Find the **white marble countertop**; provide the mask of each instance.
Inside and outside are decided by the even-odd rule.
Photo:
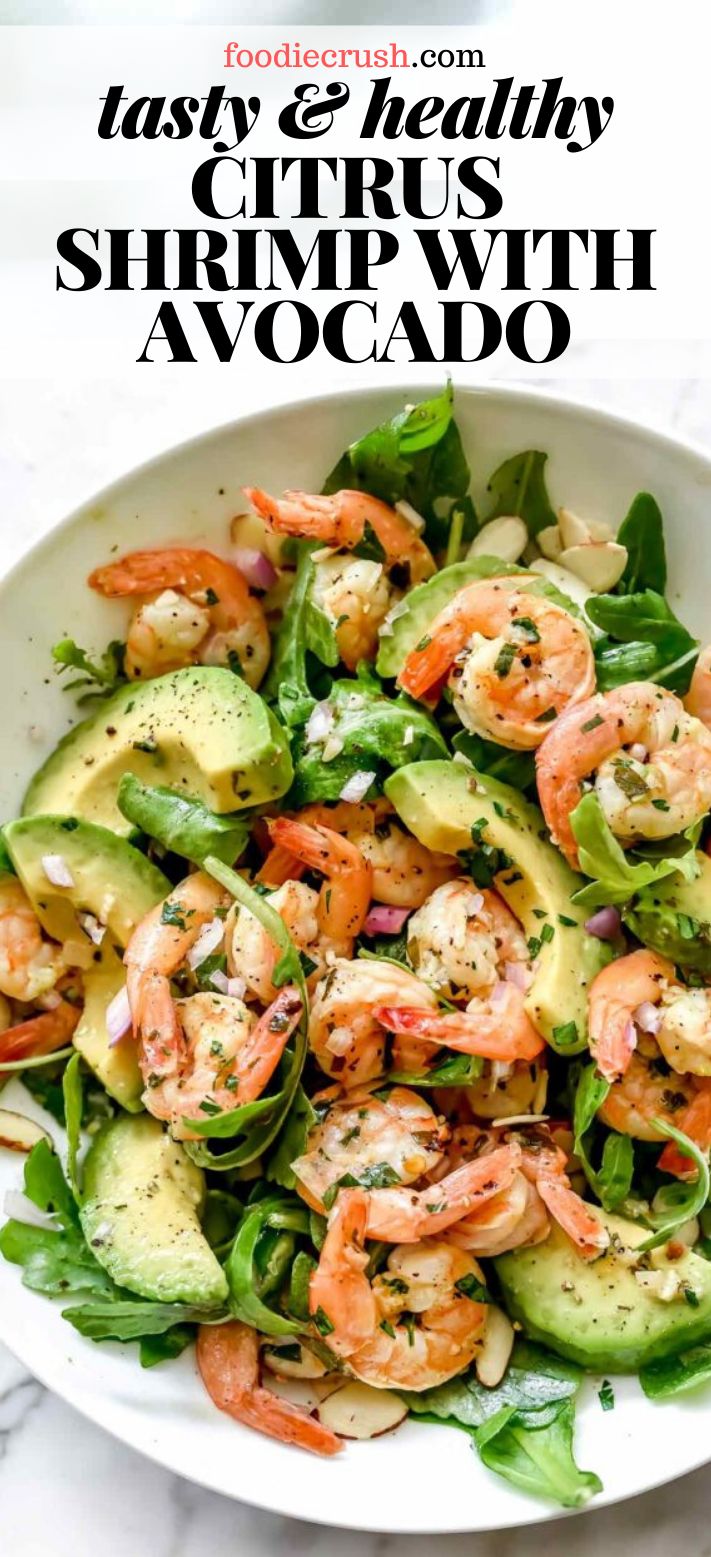
[[[335,1532],[263,1513],[188,1484],[127,1449],[50,1395],[0,1345],[0,1549],[15,1557],[176,1557],[230,1557],[249,1550],[250,1557],[332,1556]],[[4,493],[1,523],[3,569],[75,503],[148,456],[239,411],[248,400],[229,389],[226,375],[193,377],[133,374],[131,381],[55,385],[0,381],[0,487]],[[670,1550],[687,1557],[711,1557],[708,1517],[709,1472],[702,1470],[673,1485],[617,1507],[584,1514],[569,1525],[437,1539],[439,1557],[533,1557],[564,1538],[574,1541],[578,1557],[605,1552],[606,1557],[666,1557]],[[691,378],[594,380],[578,376],[574,379],[547,379],[544,388],[600,403],[711,446],[711,381]],[[337,1533],[340,1557],[429,1557],[433,1539]],[[312,389],[282,370],[249,389],[249,409]]]

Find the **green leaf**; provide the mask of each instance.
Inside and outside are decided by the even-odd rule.
[[[620,527],[616,539],[628,549],[628,560],[618,587],[621,593],[630,594],[649,589],[663,595],[666,587],[667,573],[662,514],[652,494],[640,492],[634,498],[627,514]]]
[[[79,670],[79,677],[66,682],[64,690],[77,692],[77,702],[79,706],[97,698],[108,697],[127,681],[124,666],[125,644],[113,639],[98,660],[94,660],[70,638],[64,638],[53,647],[52,655],[60,675],[67,669]]]
[[[580,1471],[573,1458],[572,1443],[574,1399],[582,1377],[581,1369],[528,1342],[517,1341],[504,1380],[492,1390],[479,1384],[474,1369],[433,1390],[402,1394],[414,1418],[432,1422],[440,1421],[469,1432],[484,1464],[513,1484],[536,1495],[547,1497],[567,1507],[580,1507],[602,1486],[594,1474]]]
[[[189,1305],[160,1303],[127,1296],[73,1306],[62,1311],[62,1316],[82,1335],[95,1341],[110,1340],[131,1341],[146,1337],[163,1335],[177,1324],[215,1322],[215,1309],[207,1311]]]
[[[281,952],[273,974],[273,982],[277,988],[292,982],[299,991],[303,1006],[299,1027],[287,1046],[276,1074],[276,1090],[255,1101],[226,1112],[190,1122],[197,1135],[235,1142],[227,1151],[215,1152],[203,1141],[186,1141],[185,1150],[198,1165],[218,1171],[225,1171],[252,1162],[269,1148],[278,1136],[286,1118],[300,1078],[306,1054],[308,1022],[308,995],[299,955],[281,918],[271,906],[268,898],[259,894],[227,865],[212,856],[207,856],[203,867],[260,921]]]
[[[296,1179],[291,1166],[293,1162],[303,1155],[307,1148],[307,1141],[309,1133],[317,1122],[317,1115],[301,1085],[299,1085],[279,1136],[275,1149],[267,1161],[264,1175],[270,1180],[277,1182],[282,1188],[293,1190],[296,1184]]]
[[[430,1069],[414,1073],[399,1071],[390,1071],[388,1077],[389,1082],[419,1088],[471,1085],[481,1076],[483,1068],[483,1060],[478,1056],[445,1052]]]
[[[601,1076],[594,1065],[588,1065],[581,1068],[575,1093],[573,1117],[574,1139],[574,1153],[577,1154],[584,1137],[594,1122],[599,1109],[605,1101],[610,1089],[610,1083]]]
[[[535,759],[532,753],[524,751],[512,751],[478,735],[462,730],[453,737],[452,744],[456,751],[463,753],[478,771],[489,775],[522,791],[532,788],[535,782]]]
[[[597,641],[595,652],[598,687],[603,692],[630,680],[651,679],[682,693],[687,690],[698,649],[698,642],[677,618],[661,594],[650,588],[645,588],[634,593],[591,596],[585,605],[589,619],[608,636]]]
[[[307,1252],[303,1250],[298,1252],[292,1265],[287,1302],[288,1312],[303,1325],[310,1321],[309,1293],[311,1277],[317,1267],[317,1261]]]
[[[491,496],[491,506],[485,517],[484,523],[501,516],[520,516],[526,524],[531,537],[535,537],[541,529],[557,524],[557,517],[551,505],[546,488],[544,472],[547,459],[546,453],[528,450],[512,457],[499,466],[488,482],[487,491]]]
[[[660,1358],[641,1366],[639,1374],[640,1385],[649,1399],[663,1400],[699,1387],[711,1379],[711,1342],[685,1349],[676,1356]]]
[[[83,1108],[83,1087],[80,1069],[82,1057],[76,1051],[65,1068],[62,1085],[67,1139],[67,1175],[75,1200],[81,1202],[81,1188],[78,1170],[78,1156]]]
[[[610,829],[596,793],[586,793],[571,814],[570,821],[579,851],[580,869],[594,881],[574,894],[573,902],[591,908],[626,902],[641,889],[677,872],[686,880],[692,880],[700,873],[695,850],[695,837],[684,834],[682,840],[666,839],[662,845],[668,852],[659,858],[640,858],[639,851],[624,851]],[[674,848],[681,848],[682,852],[674,853]]]
[[[338,739],[341,749],[335,758],[324,762],[322,744],[307,745],[302,737],[294,745],[294,781],[287,800],[288,807],[299,809],[311,802],[337,801],[347,781],[357,772],[374,771],[377,780],[395,769],[415,761],[449,756],[448,748],[435,721],[426,710],[403,694],[391,699],[383,694],[378,683],[366,684],[362,681],[344,680],[333,683],[328,701],[335,715],[329,736]]]
[[[116,801],[122,813],[132,824],[170,850],[195,863],[201,864],[209,854],[231,865],[241,856],[249,837],[251,820],[243,814],[217,815],[200,801],[166,787],[145,785],[131,773],[125,773],[119,785]]]
[[[206,1193],[204,1210],[202,1216],[202,1230],[211,1247],[220,1258],[227,1253],[232,1244],[237,1225],[243,1213],[243,1204],[232,1192],[210,1188]]]
[[[225,1271],[229,1285],[231,1307],[235,1316],[264,1334],[280,1336],[300,1333],[303,1326],[268,1306],[260,1294],[261,1283],[259,1269],[260,1243],[269,1230],[309,1235],[309,1213],[301,1201],[276,1195],[271,1195],[246,1208],[225,1266]],[[286,1268],[278,1272],[282,1280],[286,1275]]]
[[[176,1359],[195,1338],[195,1327],[189,1324],[178,1323],[159,1335],[144,1336],[139,1339],[139,1351],[140,1363],[143,1368],[149,1368],[162,1362]]]
[[[654,1211],[649,1213],[648,1220],[656,1229],[655,1233],[638,1246],[639,1252],[645,1252],[666,1243],[683,1223],[699,1215],[707,1204],[711,1182],[708,1152],[702,1152],[690,1138],[670,1123],[656,1117],[652,1122],[653,1126],[676,1143],[679,1148],[697,1167],[697,1175],[694,1180],[687,1182],[675,1179],[673,1183],[667,1183],[656,1192]]]
[[[61,1226],[66,1229],[76,1229],[79,1225],[79,1215],[77,1205],[63,1174],[59,1159],[49,1143],[43,1139],[38,1142],[29,1154],[24,1169],[24,1193],[42,1211],[56,1215]]]
[[[275,639],[269,672],[261,690],[264,697],[277,702],[284,724],[290,729],[305,724],[316,700],[311,688],[307,652],[311,653],[324,665],[332,667],[338,664],[339,656],[333,624],[312,600],[315,573],[312,555],[318,544],[300,543],[296,573],[284,614]]]
[[[434,510],[437,498],[463,499],[469,486],[470,472],[458,430],[453,420],[453,393],[450,383],[439,395],[397,414],[351,444],[327,478],[323,491],[329,494],[345,487],[365,491],[390,504],[406,499],[426,519],[425,540],[435,550],[446,547],[452,513],[458,505],[453,503],[445,519]],[[473,511],[465,507],[463,533],[473,530]]]

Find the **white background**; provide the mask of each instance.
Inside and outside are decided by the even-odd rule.
[[[0,134],[4,163],[0,216],[2,567],[89,493],[150,455],[234,414],[322,388],[351,387],[374,371],[336,368],[327,360],[292,369],[239,360],[228,367],[136,367],[133,363],[151,307],[145,296],[57,298],[54,292],[54,237],[65,225],[120,225],[197,224],[186,195],[197,148],[106,146],[96,140],[97,98],[111,80],[125,80],[137,91],[198,91],[221,78],[218,49],[227,37],[247,37],[232,8],[207,0],[198,9],[204,20],[225,20],[217,30],[171,27],[196,15],[191,0],[51,0],[0,0],[0,20],[157,20],[167,25],[141,33],[5,28],[0,36]],[[514,73],[523,81],[560,73],[584,90],[616,97],[615,115],[597,148],[574,157],[558,145],[501,147],[506,204],[498,225],[656,226],[659,230],[654,295],[580,297],[574,302],[574,342],[545,387],[596,401],[711,445],[711,384],[708,380],[709,311],[705,302],[708,226],[704,0],[682,0],[673,11],[650,3],[572,4],[552,22],[550,7],[532,0],[518,13],[515,34],[495,35],[479,22],[484,8],[455,0],[446,7],[460,43],[484,47],[494,75]],[[226,1557],[248,1551],[256,1557],[279,1557],[282,1552],[351,1557],[429,1557],[433,1541],[336,1534],[257,1513],[180,1481],[115,1443],[44,1392],[0,1348],[0,1546],[23,1557]],[[670,1551],[709,1557],[707,1474],[703,1473],[620,1508],[586,1514],[571,1527],[437,1540],[442,1557],[540,1557],[553,1543],[574,1540],[579,1556],[666,1557]],[[382,6],[345,0],[328,14],[368,22]],[[542,377],[498,358],[490,367],[496,376]],[[457,76],[457,91],[484,91],[484,71]],[[284,21],[285,8],[267,0],[259,8],[264,21]],[[292,0],[288,15],[300,24],[316,14]],[[433,8],[415,1],[406,7],[411,19],[426,18]],[[253,90],[252,80],[230,73],[231,91]],[[403,38],[393,5],[385,34]],[[379,371],[395,382],[408,374],[398,366]],[[403,72],[395,80],[399,90],[413,91]],[[454,91],[454,71],[442,82],[445,94]],[[260,75],[262,95],[277,89]]]

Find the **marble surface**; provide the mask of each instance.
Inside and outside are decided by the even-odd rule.
[[[342,1557],[429,1557],[433,1539],[337,1533],[260,1512],[193,1486],[144,1459],[83,1419],[44,1389],[0,1345],[0,1550],[20,1557],[124,1557],[230,1557],[249,1550],[250,1557],[331,1557],[336,1540]],[[131,380],[57,385],[0,381],[0,489],[4,493],[0,530],[3,570],[68,509],[130,466],[240,410],[245,398],[229,394],[226,377],[176,378],[134,375]],[[703,1469],[673,1485],[616,1507],[585,1513],[569,1525],[437,1539],[437,1557],[539,1557],[553,1542],[574,1541],[577,1556],[665,1557],[671,1549],[683,1557],[711,1557],[711,1532],[708,1519],[710,1474]],[[547,390],[594,402],[711,446],[711,380],[697,378],[587,379],[575,362],[576,377],[545,380]],[[249,408],[317,389],[282,373],[250,388]]]

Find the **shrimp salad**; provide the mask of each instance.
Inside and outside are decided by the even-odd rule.
[[[651,494],[632,495],[627,516],[552,508],[541,452],[509,455],[484,484],[471,476],[448,389],[355,441],[316,494],[244,485],[242,507],[215,553],[198,543],[109,552],[86,583],[105,603],[108,649],[88,652],[66,638],[52,652],[80,718],[38,771],[0,843],[0,1149],[24,1153],[24,1188],[9,1193],[0,1250],[31,1290],[61,1301],[64,1318],[91,1341],[138,1345],[141,1364],[195,1366],[213,1408],[260,1433],[323,1457],[367,1452],[347,1445],[420,1420],[463,1428],[485,1466],[520,1487],[575,1508],[601,1488],[574,1458],[574,1409],[580,1387],[614,1407],[614,1374],[632,1373],[655,1400],[711,1378],[711,832],[711,658],[669,606],[662,514]]]

